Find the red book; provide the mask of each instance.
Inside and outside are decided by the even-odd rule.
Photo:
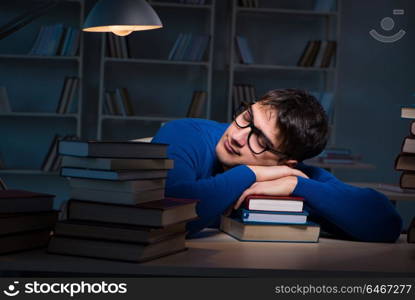
[[[296,212],[303,212],[303,206],[304,198],[300,197],[280,196],[256,195],[250,195],[245,199],[244,203],[244,207],[249,210],[275,211]]]

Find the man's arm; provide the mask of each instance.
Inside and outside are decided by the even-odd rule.
[[[330,229],[334,232],[340,232],[354,239],[362,241],[383,242],[393,242],[398,238],[402,227],[402,222],[401,218],[389,200],[382,194],[372,189],[366,188],[360,188],[345,184],[323,169],[299,164],[298,168],[310,177],[306,178],[298,176],[289,176],[274,180],[254,183],[249,189],[244,192],[238,201],[236,207],[242,202],[243,198],[250,194],[261,193],[269,195],[290,195],[304,197],[306,200],[305,205],[312,211],[313,215],[319,219],[324,221],[326,229]]]
[[[300,165],[299,168],[309,175],[310,179],[297,177],[298,182],[292,194],[294,196],[306,197],[308,207],[309,206],[324,219],[333,224],[351,237],[360,241],[381,242],[394,242],[399,236],[402,226],[402,220],[394,207],[386,196],[372,189],[355,187],[344,183],[340,181],[331,174],[323,169],[304,165]]]

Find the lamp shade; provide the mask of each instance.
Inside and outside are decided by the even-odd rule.
[[[144,0],[100,0],[92,9],[87,17],[82,30],[89,32],[112,32],[115,34],[123,36],[129,34],[133,31],[147,30],[161,28],[163,26],[158,16],[151,6]]]

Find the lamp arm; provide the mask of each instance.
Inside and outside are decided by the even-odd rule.
[[[10,35],[19,30],[47,12],[48,11],[60,3],[66,0],[50,0],[27,10],[25,13],[14,18],[4,25],[0,27],[0,40]]]

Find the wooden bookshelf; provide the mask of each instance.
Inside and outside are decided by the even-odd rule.
[[[159,31],[155,30],[142,33],[136,33],[128,38],[131,58],[119,58],[109,57],[106,36],[102,35],[101,61],[99,77],[99,94],[97,139],[119,138],[117,131],[118,130],[123,139],[131,130],[131,134],[137,134],[134,138],[154,135],[162,123],[181,118],[185,118],[188,107],[187,100],[191,102],[192,94],[175,100],[181,102],[176,105],[172,104],[172,100],[166,89],[166,85],[159,78],[158,74],[168,78],[173,76],[176,83],[175,87],[169,87],[175,92],[170,94],[176,97],[181,83],[186,90],[192,89],[191,93],[198,90],[202,90],[207,92],[206,104],[204,118],[211,119],[212,76],[213,72],[213,50],[215,38],[215,0],[211,0],[203,5],[157,1],[148,1],[169,27]],[[206,59],[201,61],[167,60],[168,54],[180,33],[204,34],[210,36],[209,44],[206,50]],[[105,97],[105,91],[122,87],[127,88],[132,100],[136,115],[131,116],[117,115],[109,115],[104,113]],[[145,75],[154,76],[158,72],[153,82],[151,91],[145,84],[140,85],[140,78],[134,86],[122,85],[126,82],[130,82],[128,77],[123,81],[115,76],[117,72],[134,75],[142,76],[143,80],[148,81]],[[123,121],[136,121],[135,127],[129,127],[125,130],[121,129],[125,125]],[[160,107],[160,116],[152,116],[157,113],[151,106],[151,98],[155,99],[154,107]],[[139,125],[144,124],[149,127],[142,132],[137,133],[129,128],[144,128]],[[158,48],[153,51],[152,47]],[[135,46],[140,45],[140,49]]]

